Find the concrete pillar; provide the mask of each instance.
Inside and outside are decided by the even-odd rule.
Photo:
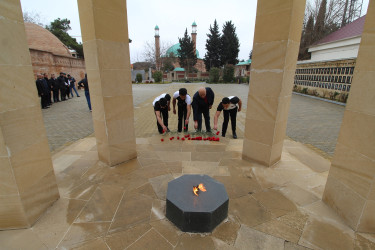
[[[79,11],[83,43],[88,79],[93,110],[93,121],[99,157],[100,160],[111,166],[127,161],[136,157],[136,144],[134,126],[134,119],[133,104],[128,36],[127,15],[126,0],[120,0],[94,1],[96,0],[78,0]]]
[[[258,0],[251,70],[251,78],[248,98],[243,153],[243,158],[256,161],[267,166],[271,166],[280,159],[285,136],[288,114],[299,47],[305,6],[305,0]]]
[[[350,93],[339,135],[323,197],[324,202],[334,209],[348,224],[355,231],[370,233],[375,233],[375,86],[374,82],[375,76],[375,2],[370,0],[362,35]]]
[[[1,0],[0,5],[0,84],[1,88],[0,95],[0,229],[10,229],[31,227],[36,221],[52,203],[58,199],[59,195],[55,177],[40,105],[35,83],[23,20],[20,0]]]

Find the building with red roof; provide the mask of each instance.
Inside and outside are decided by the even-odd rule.
[[[357,57],[365,20],[366,16],[363,16],[330,34],[310,46],[308,51],[311,53],[311,60],[299,61],[297,64],[294,82],[294,91],[317,96],[343,102],[346,102],[350,90]]]

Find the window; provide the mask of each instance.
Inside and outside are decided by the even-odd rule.
[[[350,89],[350,85],[347,86],[347,90],[349,93]]]
[[[346,85],[343,85],[343,86],[342,90],[345,91],[346,91]]]
[[[354,67],[351,67],[350,70],[350,74],[353,74],[354,72]]]
[[[342,76],[339,76],[338,82],[341,83],[342,80]]]

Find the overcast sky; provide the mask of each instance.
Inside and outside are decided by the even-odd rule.
[[[157,24],[160,29],[160,38],[161,44],[174,44],[178,43],[178,37],[182,37],[187,27],[190,36],[191,30],[191,25],[195,21],[197,25],[197,48],[202,59],[205,53],[205,45],[210,26],[216,18],[219,25],[220,32],[225,21],[231,21],[235,25],[240,44],[239,59],[248,59],[249,53],[252,48],[253,38],[255,23],[257,0],[251,0],[159,0],[155,1],[147,0],[127,0],[129,36],[132,40],[130,47],[130,57],[132,63],[143,60],[143,53],[146,42],[154,43],[154,29]],[[23,12],[36,13],[40,15],[42,23],[47,24],[58,18],[62,19],[66,18],[70,20],[72,30],[68,33],[77,39],[77,41],[81,41],[80,27],[77,0],[21,0]],[[364,0],[364,13],[367,10],[368,0]]]

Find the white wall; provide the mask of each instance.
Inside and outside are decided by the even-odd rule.
[[[311,60],[308,61],[310,62],[339,60],[343,59],[356,58],[358,54],[359,45],[360,43],[361,37],[355,37],[330,43],[322,44],[309,48],[309,52],[311,52]]]

